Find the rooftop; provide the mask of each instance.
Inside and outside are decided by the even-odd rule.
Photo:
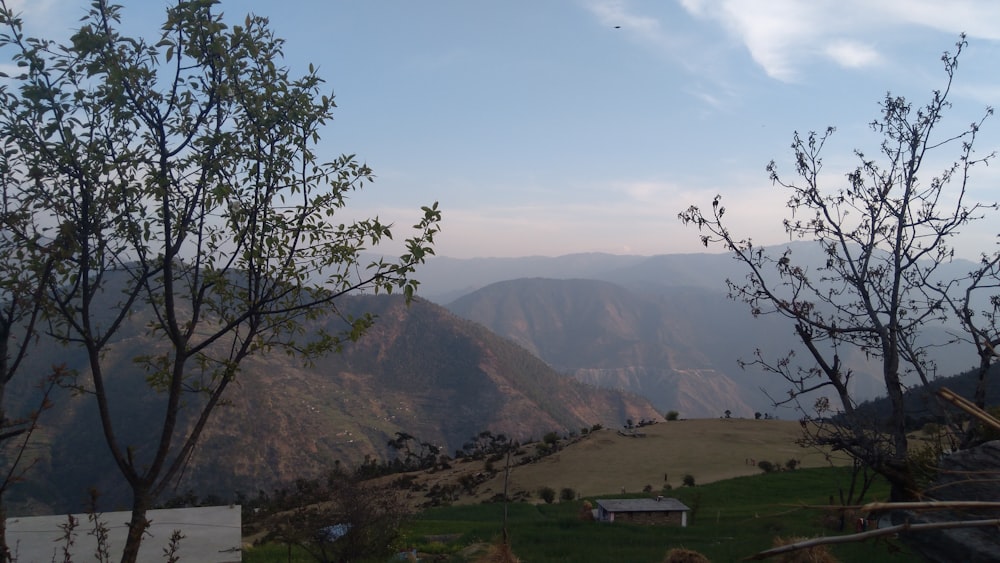
[[[618,499],[601,499],[596,501],[598,506],[609,512],[654,512],[677,511],[688,511],[691,509],[675,498],[656,497],[654,498]]]

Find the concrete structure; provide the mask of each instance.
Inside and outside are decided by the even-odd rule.
[[[678,500],[673,498],[656,497],[654,498],[622,499],[602,499],[596,501],[597,507],[595,516],[596,520],[604,522],[623,522],[660,525],[678,525],[686,528],[689,508]]]
[[[216,507],[152,510],[147,515],[152,524],[140,548],[139,561],[143,563],[162,563],[166,560],[164,553],[174,530],[179,530],[185,537],[180,540],[177,554],[181,561],[205,563],[231,563],[241,561],[241,506],[221,506]],[[7,540],[18,563],[47,563],[64,560],[65,533],[61,527],[68,523],[67,515],[57,516],[21,517],[7,519]],[[87,533],[94,529],[86,514],[74,514],[77,521],[72,544],[69,549],[73,561],[93,561],[97,545],[96,537]],[[112,561],[119,561],[125,540],[130,512],[109,512],[100,514],[100,521],[107,527],[109,535],[108,542]]]

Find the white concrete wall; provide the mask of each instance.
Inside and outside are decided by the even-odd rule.
[[[186,536],[179,543],[178,555],[181,562],[204,563],[229,563],[241,561],[241,508],[237,506],[153,510],[147,513],[152,525],[140,549],[139,561],[143,563],[161,563],[165,561],[164,551],[174,530],[179,530]],[[60,526],[67,523],[67,515],[13,518],[7,519],[7,542],[18,563],[49,563],[53,561],[62,561],[65,542],[58,540],[64,535]],[[94,536],[87,533],[94,529],[86,514],[74,514],[78,521],[70,551],[73,561],[94,561],[97,542]],[[118,561],[125,542],[130,512],[101,513],[100,520],[108,527],[111,561]]]

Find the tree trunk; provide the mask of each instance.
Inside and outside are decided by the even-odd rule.
[[[149,494],[148,487],[139,487],[133,486],[133,502],[132,513],[125,545],[120,563],[136,563],[143,537],[150,524],[146,517],[147,511],[151,508],[152,500]]]
[[[6,539],[6,504],[0,496],[0,563],[8,563],[10,560],[10,554]]]

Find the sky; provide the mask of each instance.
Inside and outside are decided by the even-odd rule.
[[[770,183],[765,167],[772,159],[789,180],[795,172],[790,145],[793,133],[838,128],[825,149],[823,184],[835,190],[856,163],[854,148],[875,155],[880,140],[869,128],[887,91],[922,104],[947,83],[940,54],[953,50],[961,32],[968,36],[951,93],[953,106],[941,131],[957,135],[1000,99],[1000,4],[992,0],[684,0],[283,0],[222,0],[221,9],[235,23],[249,12],[268,17],[276,34],[286,40],[284,64],[300,75],[313,63],[335,96],[338,108],[319,149],[331,159],[342,153],[355,154],[374,169],[376,181],[350,198],[350,213],[395,222],[397,240],[421,217],[420,206],[438,202],[444,216],[436,254],[458,258],[557,255],[590,252],[648,255],[704,251],[695,228],[682,226],[676,215],[691,205],[707,206],[720,194],[733,232],[770,245],[788,240],[781,226],[787,194]],[[6,0],[25,19],[30,33],[65,37],[90,5],[88,0]],[[124,24],[153,39],[168,2],[161,0],[125,1]],[[977,200],[997,201],[1000,176],[995,165],[974,171],[970,194]],[[983,223],[970,228],[958,251],[969,257],[992,248],[998,229]],[[991,119],[976,142],[981,156],[1000,146],[1000,122]],[[940,152],[940,167],[958,156],[955,148]]]

